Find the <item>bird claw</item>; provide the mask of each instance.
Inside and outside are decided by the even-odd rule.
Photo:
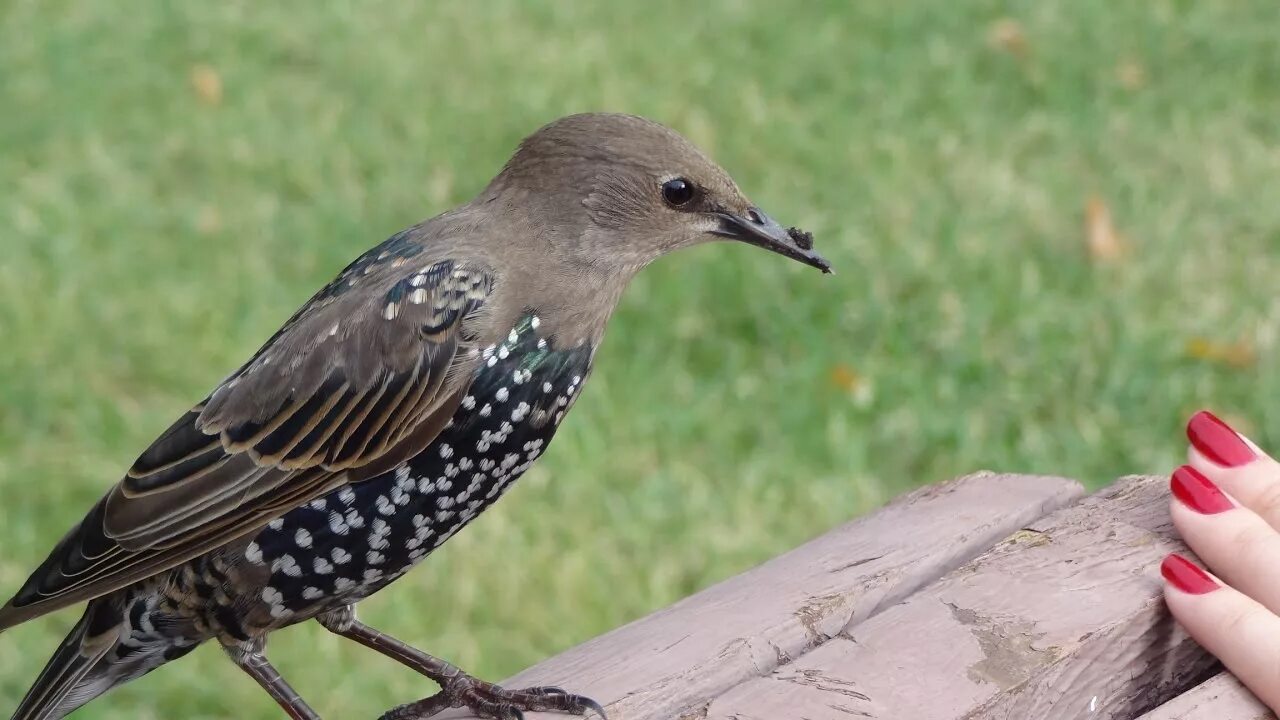
[[[465,707],[478,717],[490,720],[525,720],[524,712],[557,712],[581,716],[594,713],[602,720],[607,720],[606,712],[600,704],[588,697],[572,694],[557,686],[539,686],[513,691],[465,675],[456,677],[438,693],[427,698],[392,709],[382,716],[379,720],[424,720],[450,707]]]
[[[588,697],[572,694],[557,686],[539,686],[525,689],[519,692],[544,696],[557,695],[563,696],[574,705],[574,709],[564,710],[576,715],[586,715],[588,711],[598,715],[601,720],[607,720],[607,715],[603,707],[599,703]]]

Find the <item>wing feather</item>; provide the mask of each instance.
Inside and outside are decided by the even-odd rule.
[[[83,599],[92,598],[167,569],[253,531],[270,520],[337,487],[386,470],[426,447],[452,415],[471,375],[458,369],[473,354],[460,352],[475,333],[468,331],[493,289],[493,277],[487,268],[444,260],[414,271],[403,264],[403,253],[379,253],[357,276],[372,292],[348,294],[352,272],[365,258],[357,261],[298,312],[250,361],[162,434],[137,460],[125,476],[58,545],[0,614],[0,630]]]
[[[321,464],[322,460],[317,460],[315,455],[326,450],[328,441],[339,431],[364,394],[355,390],[348,383],[335,395],[334,400],[322,413],[317,415],[309,430],[304,434],[300,433],[298,439],[281,460],[281,464],[291,467],[304,467],[316,464]]]

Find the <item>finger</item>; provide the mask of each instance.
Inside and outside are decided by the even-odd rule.
[[[1280,540],[1280,534],[1256,513],[1238,504],[1207,477],[1190,466],[1182,466],[1171,475],[1170,485],[1174,499],[1170,511],[1177,531],[1201,560],[1233,587],[1251,597],[1273,611],[1280,613]]]
[[[1222,583],[1180,556],[1172,554],[1161,564],[1161,572],[1166,581],[1165,590],[1166,603],[1177,620],[1198,643],[1222,661],[1227,668],[1270,708],[1280,710],[1280,683],[1275,682],[1280,664],[1280,644],[1273,640],[1280,635],[1280,618],[1249,597]]]
[[[1241,504],[1257,513],[1274,528],[1280,528],[1280,464],[1213,414],[1203,410],[1192,417],[1187,426],[1187,436],[1191,443],[1189,464],[1224,490]]]

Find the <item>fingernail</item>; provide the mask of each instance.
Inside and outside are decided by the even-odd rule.
[[[1174,553],[1167,556],[1161,563],[1161,574],[1168,583],[1177,589],[1188,594],[1201,595],[1214,591],[1220,587],[1217,582],[1200,568],[1178,554]]]
[[[1185,506],[1201,514],[1214,514],[1235,508],[1233,502],[1208,478],[1194,468],[1184,465],[1176,470],[1171,476],[1170,485],[1172,494]]]
[[[1255,459],[1255,453],[1241,437],[1224,422],[1208,411],[1200,411],[1193,416],[1188,423],[1186,431],[1188,438],[1197,451],[1216,464],[1227,467],[1236,467],[1247,464]]]

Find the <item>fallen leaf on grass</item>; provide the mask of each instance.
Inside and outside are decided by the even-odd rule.
[[[220,214],[216,208],[212,206],[204,206],[199,211],[196,218],[196,229],[203,235],[210,235],[216,233],[221,229],[222,225]]]
[[[1030,52],[1030,45],[1022,24],[1011,18],[1003,18],[992,23],[987,32],[987,44],[994,49],[1006,52],[1020,59],[1028,56]]]
[[[1110,211],[1105,202],[1094,194],[1087,202],[1085,212],[1085,230],[1088,252],[1094,261],[1101,264],[1111,264],[1123,259],[1128,250],[1126,238],[1115,228]]]
[[[862,378],[853,369],[846,365],[842,364],[838,364],[831,369],[830,376],[831,383],[838,388],[847,391],[851,392],[857,389],[862,383]]]
[[[194,92],[203,103],[210,106],[216,106],[221,103],[223,95],[223,87],[220,75],[215,69],[208,65],[200,64],[193,67],[190,72],[189,79]]]
[[[1145,67],[1133,59],[1128,59],[1121,62],[1116,69],[1116,76],[1117,80],[1121,86],[1128,90],[1133,91],[1140,89],[1146,85],[1147,77]]]
[[[875,390],[872,378],[860,373],[849,365],[841,363],[832,367],[829,373],[829,381],[835,388],[848,394],[854,406],[866,408],[874,402]]]
[[[1193,359],[1231,367],[1241,369],[1254,366],[1257,361],[1257,353],[1255,347],[1248,341],[1243,339],[1232,343],[1224,343],[1201,337],[1195,337],[1187,341],[1185,348],[1186,355]]]

